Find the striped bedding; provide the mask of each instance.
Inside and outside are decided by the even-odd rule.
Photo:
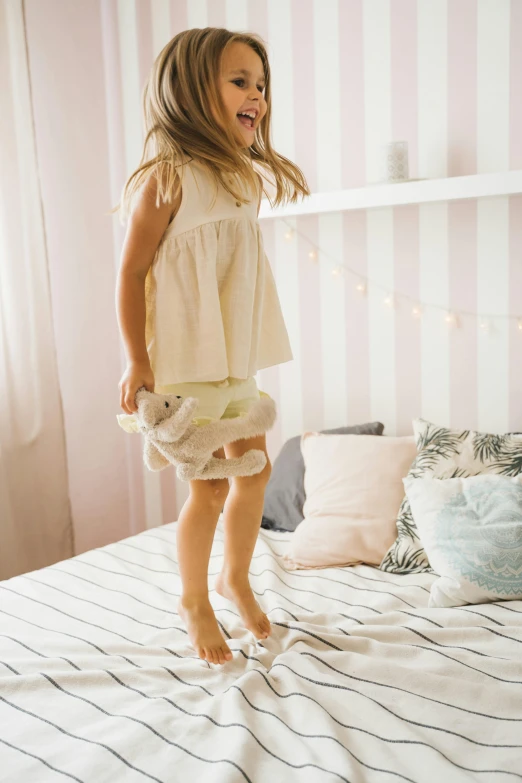
[[[251,570],[253,587],[273,624],[273,635],[261,646],[242,628],[234,606],[212,591],[211,600],[235,658],[223,667],[211,666],[195,657],[175,608],[179,589],[174,523],[0,583],[0,780],[11,783],[104,782],[258,783],[382,782],[445,783],[522,781],[522,601],[449,609],[427,609],[431,574],[399,576],[364,567],[286,572],[281,563],[290,534],[260,531]],[[220,568],[224,537],[220,520],[210,562],[210,585]]]

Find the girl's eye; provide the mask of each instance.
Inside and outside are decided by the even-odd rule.
[[[232,82],[237,85],[240,86],[238,83],[244,84],[244,79],[237,79]]]

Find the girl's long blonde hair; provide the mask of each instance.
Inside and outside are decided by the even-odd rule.
[[[213,176],[234,198],[244,203],[248,201],[241,183],[247,184],[255,192],[259,192],[259,183],[254,165],[272,177],[276,192],[271,202],[274,206],[310,194],[304,175],[296,165],[273,149],[270,138],[271,106],[270,70],[265,46],[261,38],[255,34],[232,32],[222,28],[189,29],[176,35],[163,49],[155,60],[143,93],[143,107],[146,137],[139,166],[126,181],[120,202],[109,214],[119,211],[123,223],[132,210],[134,198],[150,175],[154,173],[158,182],[156,203],[173,201],[180,185],[179,166],[188,159],[194,159],[206,165]],[[254,142],[250,147],[242,148],[227,118],[218,86],[222,56],[226,47],[235,42],[247,44],[257,53],[262,62],[265,79],[265,97],[267,110],[256,131]],[[218,127],[213,119],[217,114],[223,127]]]

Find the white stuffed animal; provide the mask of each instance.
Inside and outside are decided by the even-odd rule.
[[[261,450],[251,449],[239,458],[223,459],[214,457],[213,453],[225,444],[263,434],[272,427],[276,419],[276,405],[268,395],[263,394],[247,413],[235,418],[216,420],[202,426],[193,423],[193,417],[199,403],[197,398],[183,398],[173,394],[159,394],[150,392],[143,387],[135,394],[138,410],[136,414],[137,430],[145,436],[144,449],[144,462],[151,471],[159,471],[171,464],[177,466],[177,475],[181,480],[226,478],[232,476],[249,476],[261,472],[266,464],[266,454]]]

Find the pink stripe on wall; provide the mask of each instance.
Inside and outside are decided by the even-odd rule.
[[[260,381],[258,385],[261,390],[269,394],[277,403],[280,398],[280,381],[279,366],[278,365],[260,371]],[[276,278],[274,261],[275,257],[275,240],[276,220],[268,220],[261,223],[263,242],[266,254],[271,264],[271,268],[275,278]],[[282,444],[282,430],[280,416],[280,412],[278,409],[278,415],[274,426],[267,434],[267,448],[270,459],[273,462],[279,451]]]
[[[366,182],[365,157],[364,88],[363,18],[362,0],[343,0],[339,5],[339,58],[341,99],[340,116],[343,142],[342,147],[342,179],[341,186],[345,188],[363,186]]]
[[[511,5],[510,30],[510,169],[522,169],[522,97],[521,93],[522,71],[522,3],[518,0],[512,0]]]
[[[267,0],[247,0],[248,4],[248,14],[249,30],[260,35],[264,42],[268,42],[268,23]]]
[[[225,0],[212,0],[207,3],[207,23],[209,27],[226,27],[226,5]]]
[[[110,0],[101,4],[101,17],[105,82],[105,101],[107,117],[107,132],[109,155],[110,194],[107,194],[107,210],[118,203],[126,176],[124,137],[123,104],[118,24],[117,0]],[[122,446],[126,455],[126,487],[128,535],[133,535],[145,529],[146,525],[142,451],[142,445],[139,438],[124,437],[127,433],[121,430]],[[120,248],[124,240],[125,228],[116,220],[113,224],[113,229],[116,233],[116,243]],[[120,363],[122,373],[126,363],[122,345],[120,340]],[[114,414],[122,412],[118,406]]]
[[[450,308],[457,312],[461,310],[476,312],[477,308],[477,204],[476,200],[448,203],[448,244],[449,294]],[[452,330],[450,344],[450,419],[452,427],[462,429],[476,429],[478,425],[477,334],[477,318],[473,316],[463,316],[460,320],[460,326]]]
[[[352,274],[345,274],[346,356],[347,424],[363,423],[370,420],[370,383],[368,302],[366,296],[356,289],[357,281]],[[350,268],[361,275],[361,282],[367,278],[367,235],[366,212],[361,210],[343,213],[343,232],[344,262]]]
[[[399,141],[407,141],[409,156],[409,177],[415,179],[418,175],[418,137],[417,84],[417,0],[395,0],[390,5],[391,65],[392,119],[392,138]]]
[[[183,30],[187,29],[187,3],[190,0],[170,0],[170,21],[171,25],[170,34],[173,37]]]
[[[295,162],[304,172],[312,192],[317,191],[317,176],[316,153],[317,144],[316,135],[315,73],[314,69],[313,0],[292,0],[292,22],[293,82],[295,158]]]
[[[395,283],[396,290],[412,298],[413,302],[398,302],[395,315],[396,387],[396,408],[397,436],[412,434],[412,418],[421,415],[421,319],[413,315],[412,311],[418,299],[419,293],[419,209],[417,205],[394,208],[394,249]]]
[[[312,248],[310,243],[298,236],[299,295],[301,348],[301,379],[304,428],[311,430],[321,430],[323,426],[324,395],[321,369],[322,365],[321,346],[321,308],[320,289],[321,265],[324,261],[319,253],[314,261],[308,255]],[[297,222],[298,229],[316,245],[318,238],[318,216],[313,215],[300,217]]]
[[[138,44],[139,73],[140,77],[140,90],[143,90],[151,69],[153,62],[152,28],[151,7],[149,3],[145,2],[138,2],[136,5],[136,16]]]
[[[458,2],[449,2],[447,7],[448,23],[448,176],[456,176],[474,174],[477,170],[477,0],[458,0]]]
[[[519,317],[522,324],[522,195],[510,196],[509,217],[509,285],[510,293],[509,312]],[[522,432],[522,332],[517,321],[512,321],[510,325],[509,338],[509,424],[510,430]]]

